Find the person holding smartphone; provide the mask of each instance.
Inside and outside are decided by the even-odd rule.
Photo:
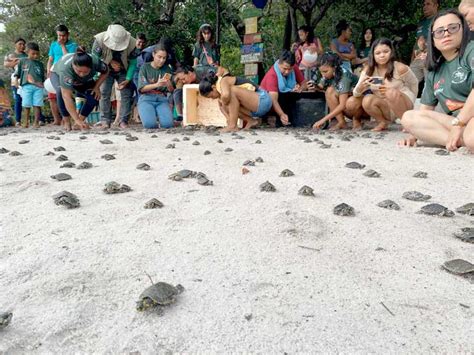
[[[392,42],[386,38],[381,38],[374,41],[369,55],[368,66],[363,70],[356,86],[353,91],[353,96],[348,104],[356,108],[357,114],[353,120],[353,129],[361,129],[361,124],[360,117],[365,115],[373,117],[378,123],[371,131],[382,131],[387,129],[390,124],[397,118],[401,118],[406,111],[413,109],[418,91],[418,81],[416,77],[409,67],[401,62],[395,61],[395,51]]]
[[[167,96],[168,93],[174,90],[171,80],[172,74],[172,70],[169,65],[165,65],[168,55],[166,48],[161,43],[155,47],[153,54],[153,61],[143,65],[140,69],[138,80],[138,89],[141,94],[138,101],[138,110],[144,128],[169,128],[174,127],[173,116]]]

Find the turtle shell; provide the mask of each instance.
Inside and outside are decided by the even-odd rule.
[[[184,288],[180,285],[174,286],[164,282],[159,282],[154,284],[143,291],[139,297],[139,302],[143,302],[148,303],[147,300],[151,301],[155,306],[162,306],[171,304],[176,301],[176,296],[182,292]]]

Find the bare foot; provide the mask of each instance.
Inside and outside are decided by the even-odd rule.
[[[33,125],[33,128],[40,128],[40,124],[37,122],[36,121]]]
[[[54,120],[52,124],[53,125],[60,126],[62,124],[62,120]]]
[[[382,122],[380,123],[370,131],[376,132],[380,132],[386,130],[388,128],[389,124],[388,122]]]
[[[361,120],[353,119],[352,129],[353,131],[357,131],[362,130],[362,124]]]
[[[346,123],[340,124],[342,123],[338,123],[336,124],[330,128],[329,127],[329,131],[336,131],[341,129],[345,129],[347,127]]]
[[[238,127],[227,127],[223,128],[219,131],[222,133],[236,132],[240,130],[239,129]]]
[[[107,122],[101,121],[97,123],[94,126],[94,128],[99,128],[97,129],[105,130],[109,128],[109,126]]]
[[[259,126],[261,123],[261,119],[252,119],[248,121],[247,122],[247,123],[243,129],[246,130],[246,131],[251,129],[251,128]]]
[[[121,122],[119,125],[119,126],[121,129],[125,129],[129,128],[128,124],[125,122]]]

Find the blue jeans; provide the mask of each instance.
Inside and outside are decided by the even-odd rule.
[[[11,87],[12,90],[14,102],[14,107],[15,119],[17,123],[20,123],[21,121],[22,107],[22,98],[21,96],[17,94],[17,88],[14,86]]]
[[[140,94],[138,102],[138,109],[141,120],[144,128],[150,129],[151,128],[158,128],[158,120],[160,128],[169,128],[173,127],[173,117],[167,96],[156,94]]]
[[[101,93],[100,104],[101,117],[101,121],[110,124],[112,120],[112,115],[111,94],[113,86],[115,81],[119,84],[126,80],[126,72],[118,72],[109,71],[109,74],[105,80],[102,84],[100,89]],[[121,122],[128,123],[128,119],[131,112],[131,109],[133,93],[132,83],[131,83],[120,91],[121,95],[121,99],[120,118]]]
[[[86,100],[79,112],[79,114],[85,117],[89,116],[89,115],[97,105],[98,103],[93,94],[90,86],[94,86],[92,82],[89,86],[75,87],[74,90],[76,97],[84,98]],[[52,84],[56,91],[56,98],[59,110],[62,117],[69,117],[71,116],[67,109],[65,105],[60,86],[59,77],[56,72],[52,72],[50,78]]]

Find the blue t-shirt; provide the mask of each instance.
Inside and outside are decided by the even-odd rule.
[[[53,58],[53,64],[54,64],[60,60],[63,55],[63,52],[60,44],[56,41],[55,41],[51,43],[51,44],[48,55]],[[68,40],[66,44],[66,49],[68,53],[73,53],[77,50],[78,44],[72,40]]]

